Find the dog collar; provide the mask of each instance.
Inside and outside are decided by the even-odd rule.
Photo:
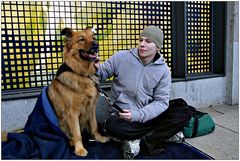
[[[63,63],[58,70],[56,74],[56,76],[58,76],[62,73],[67,71],[72,72],[74,71],[65,63]]]

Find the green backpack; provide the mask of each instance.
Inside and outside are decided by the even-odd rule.
[[[190,106],[191,109],[193,114],[189,122],[184,126],[183,133],[186,138],[193,138],[193,137],[205,135],[211,133],[215,128],[215,124],[211,117],[208,113],[201,112],[196,110],[195,108]]]

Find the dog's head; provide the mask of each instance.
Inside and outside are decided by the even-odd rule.
[[[85,30],[81,31],[73,31],[73,30],[69,28],[65,28],[61,31],[61,35],[65,35],[64,46],[64,50],[68,50],[63,53],[70,52],[73,48],[74,52],[71,52],[72,56],[74,55],[84,60],[91,61],[95,61],[97,57],[97,54],[99,50],[99,46],[94,35],[94,29],[91,27],[87,27]],[[65,54],[64,57],[66,56]]]

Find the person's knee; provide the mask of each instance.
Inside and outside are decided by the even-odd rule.
[[[110,117],[110,118],[106,120],[105,124],[105,128],[106,134],[112,137],[117,137],[121,136],[122,132],[121,128],[122,129],[121,125],[117,119],[118,118],[112,117]]]
[[[138,139],[145,135],[151,128],[150,126],[148,127],[144,126],[146,125],[131,123],[120,118],[115,116],[116,117],[110,117],[110,118],[106,120],[105,129],[106,129],[106,133],[108,136],[120,139],[127,140],[133,140]]]
[[[132,140],[136,138],[135,134],[134,129],[131,123],[124,120],[116,116],[115,116],[107,119],[105,125],[106,135],[110,136],[111,137],[120,139],[125,140]]]

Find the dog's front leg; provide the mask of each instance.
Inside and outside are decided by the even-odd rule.
[[[91,111],[91,115],[89,121],[91,133],[92,133],[97,141],[104,143],[110,140],[109,138],[101,135],[98,131],[97,123],[96,118],[96,112],[95,108],[90,108],[94,110]]]
[[[82,142],[82,138],[80,129],[79,118],[78,114],[77,114],[73,112],[72,112],[67,120],[68,121],[68,125],[70,129],[72,136],[72,141],[75,147],[75,154],[79,156],[87,156],[87,151],[83,146]]]

